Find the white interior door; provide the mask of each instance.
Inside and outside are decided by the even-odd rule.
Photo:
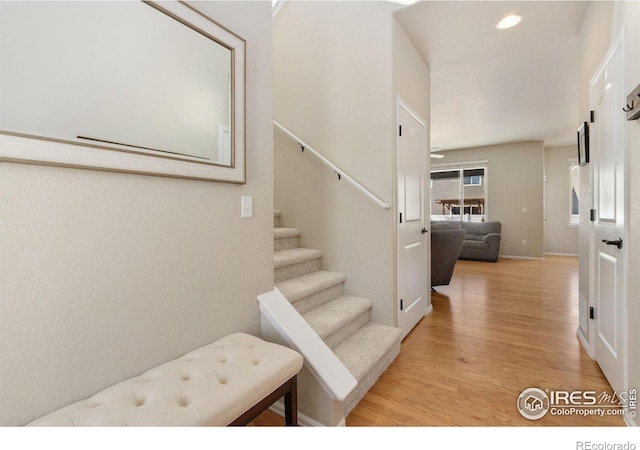
[[[399,306],[398,325],[402,332],[402,339],[406,336],[422,317],[427,313],[430,301],[427,289],[430,283],[428,235],[425,226],[425,179],[428,172],[428,162],[429,156],[426,123],[399,99],[397,109],[398,132],[397,145],[398,221],[398,294]]]
[[[593,285],[591,305],[594,309],[592,340],[595,358],[614,390],[618,392],[626,391],[626,289],[625,282],[627,245],[625,225],[625,115],[622,110],[626,96],[624,82],[624,34],[621,34],[591,83],[591,108],[594,112],[594,122],[590,124],[590,158],[593,165],[593,194],[595,213],[592,248],[592,267]]]

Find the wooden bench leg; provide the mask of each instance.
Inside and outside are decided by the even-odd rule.
[[[285,422],[286,426],[298,426],[297,413],[297,377],[295,376],[289,380],[290,384],[290,390],[286,393],[284,397],[285,413]]]
[[[288,426],[297,426],[297,376],[293,376],[274,391],[251,408],[231,423],[230,426],[246,425],[271,406],[276,401],[284,396],[285,410],[285,424]]]

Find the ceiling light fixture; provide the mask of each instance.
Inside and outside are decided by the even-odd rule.
[[[522,18],[521,16],[517,15],[510,15],[505,17],[496,25],[497,30],[498,29],[507,29],[512,27],[516,25],[521,22]]]
[[[392,0],[392,2],[403,5],[408,6],[415,4],[419,0]]]
[[[440,147],[431,147],[430,150],[430,157],[432,158],[441,159],[439,158],[444,158],[445,155],[443,154],[434,153],[434,152],[438,152],[442,150]]]

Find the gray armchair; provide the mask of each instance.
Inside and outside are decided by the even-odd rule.
[[[445,285],[449,284],[453,274],[455,266],[457,260],[466,234],[466,230],[460,229],[446,229],[446,227],[438,226],[432,223],[431,236],[431,287]]]
[[[501,222],[461,222],[461,226],[467,233],[458,259],[464,259],[494,262],[498,261],[501,238]]]

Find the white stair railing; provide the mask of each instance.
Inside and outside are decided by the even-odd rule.
[[[296,141],[301,147],[303,151],[307,150],[315,156],[322,162],[334,171],[338,176],[339,180],[345,179],[356,188],[379,206],[385,209],[389,209],[390,205],[382,200],[336,165],[330,161],[293,133],[278,122],[274,120],[274,125],[292,139]]]
[[[275,342],[279,341],[296,350],[302,354],[307,368],[331,399],[344,401],[357,385],[357,381],[325,343],[277,288],[272,291],[259,295],[258,300],[261,316],[262,337]]]

